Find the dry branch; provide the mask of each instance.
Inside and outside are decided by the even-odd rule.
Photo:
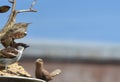
[[[11,4],[12,2],[12,10],[7,22],[0,32],[0,39],[5,35],[7,31],[11,29],[16,22],[16,17],[18,13],[29,12],[37,12],[37,10],[34,10],[33,7],[35,4],[37,0],[34,0],[31,5],[29,9],[23,10],[17,10],[15,9],[16,5],[16,0],[8,0]]]
[[[37,10],[33,9],[33,7],[35,4],[37,0],[34,0],[31,5],[29,9],[23,10],[17,10],[17,13],[28,12],[37,12]]]

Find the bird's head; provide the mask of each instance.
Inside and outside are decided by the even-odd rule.
[[[43,64],[43,60],[40,58],[36,60],[36,65],[38,66],[42,66]]]
[[[22,43],[18,43],[17,46],[18,50],[25,49],[29,47],[29,45]]]
[[[22,25],[22,27],[26,27],[32,23],[21,23]]]
[[[28,35],[27,34],[27,32],[24,32],[24,36]]]

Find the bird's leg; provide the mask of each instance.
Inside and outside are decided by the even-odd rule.
[[[23,10],[17,10],[17,13],[30,12],[37,12],[37,10],[33,9],[33,7],[35,4],[37,0],[34,0],[31,5],[29,9]]]
[[[5,64],[5,70],[8,71],[8,66],[9,65]]]
[[[10,44],[11,47],[16,48],[16,43],[12,37],[12,40]]]

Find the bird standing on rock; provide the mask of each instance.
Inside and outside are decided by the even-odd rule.
[[[0,66],[5,66],[5,69],[7,69],[7,65],[13,64],[14,63],[20,60],[21,57],[23,53],[24,49],[26,49],[28,46],[29,48],[29,46],[25,44],[22,44],[17,46],[18,48],[19,49],[13,48],[7,48],[0,50]]]
[[[25,37],[27,34],[27,28],[30,23],[18,23],[14,24],[15,25],[11,28],[13,29],[8,30],[5,35],[1,38],[1,42],[4,47],[7,48],[9,46],[13,47],[14,43],[15,44],[14,40],[17,39],[19,39]]]
[[[44,80],[47,82],[53,79],[53,77],[54,77],[62,72],[61,71],[60,69],[57,69],[50,73],[46,70],[44,69],[43,64],[43,60],[41,59],[37,59],[36,61],[36,65],[35,74],[36,78]]]

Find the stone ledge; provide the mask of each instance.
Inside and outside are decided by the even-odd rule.
[[[20,65],[18,64],[20,63],[15,63],[13,64],[12,64],[8,66],[8,70],[5,70],[2,66],[0,69],[0,76],[20,76],[27,77],[31,77],[31,75]]]

